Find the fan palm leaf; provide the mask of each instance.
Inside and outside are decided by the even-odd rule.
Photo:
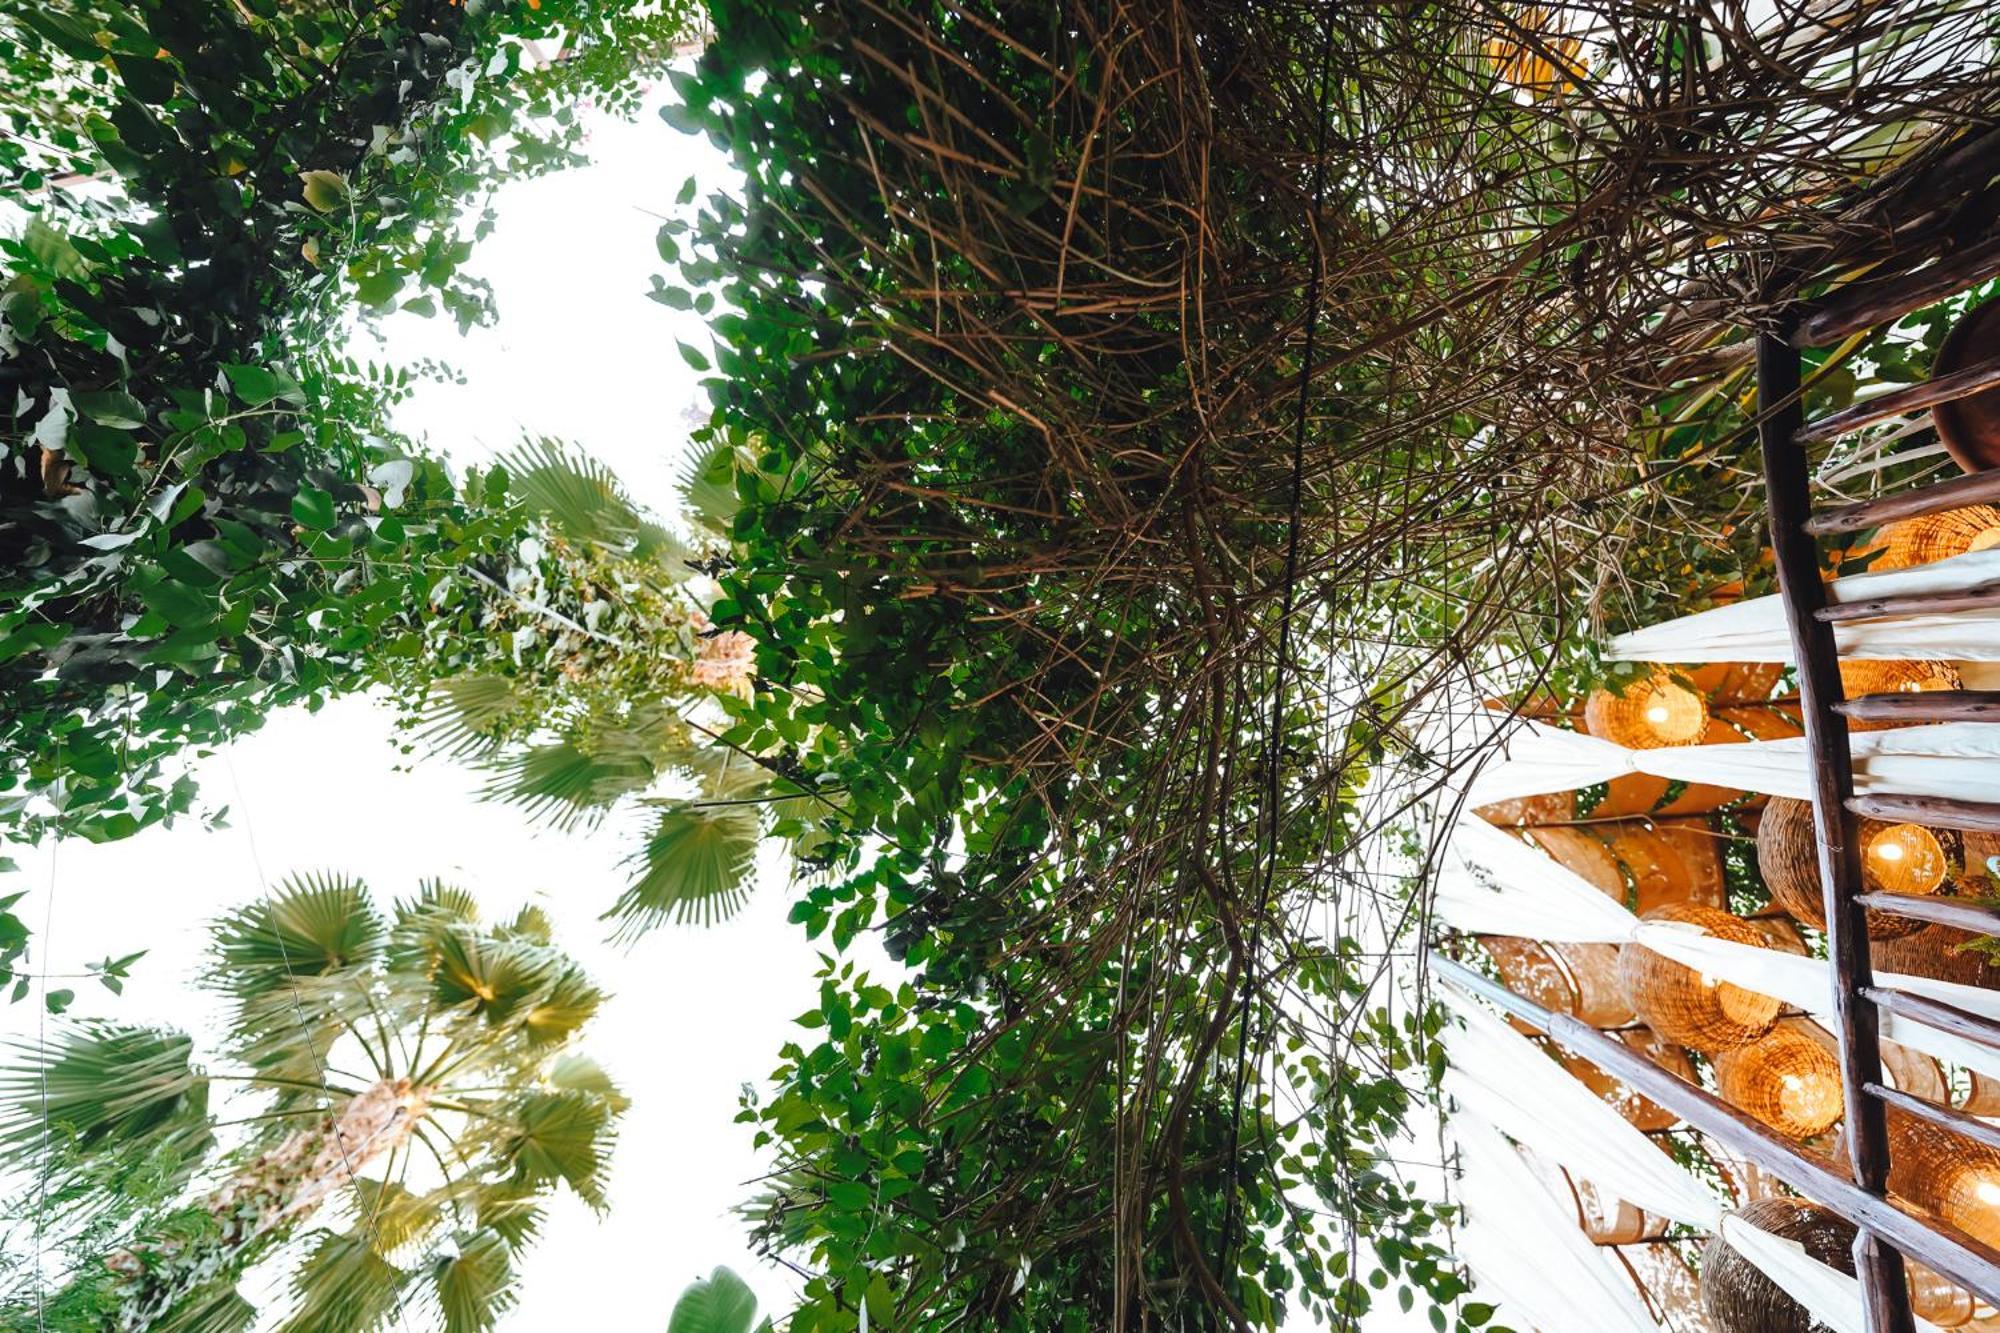
[[[508,472],[510,492],[532,513],[567,538],[617,550],[629,550],[637,539],[643,520],[633,504],[626,498],[614,474],[600,462],[572,446],[546,437],[526,441],[500,459]]]
[[[506,755],[489,765],[493,778],[481,792],[484,798],[522,807],[530,817],[566,830],[596,821],[620,798],[645,790],[657,777],[656,767],[643,756],[618,749],[607,752],[587,752],[572,740],[558,740]]]
[[[743,452],[725,440],[690,458],[680,480],[681,511],[696,525],[717,537],[727,538],[731,535],[740,500],[736,485],[736,476]]]
[[[21,1043],[13,1048],[20,1059],[0,1074],[0,1165],[19,1169],[40,1157],[50,1130],[66,1135],[81,1154],[170,1142],[193,1157],[206,1147],[207,1080],[192,1065],[193,1042],[183,1034],[153,1029],[92,1023],[64,1029],[45,1050]]]
[[[472,672],[437,680],[431,686],[417,718],[417,739],[433,752],[460,760],[492,754],[519,722],[529,703],[512,679],[492,673]]]
[[[302,978],[321,976],[374,963],[384,945],[385,927],[364,886],[350,878],[325,873],[289,877],[267,898],[221,918],[215,927],[214,976],[224,991],[240,999],[266,994]]]
[[[747,898],[761,829],[755,808],[747,805],[713,806],[672,805],[662,809],[643,848],[630,860],[640,867],[639,873],[605,916],[619,921],[617,936],[625,940],[668,919],[710,925],[733,915]]]
[[[439,1258],[431,1268],[432,1297],[441,1315],[445,1333],[487,1333],[514,1304],[516,1297],[508,1245],[502,1236],[488,1229],[459,1235],[454,1255]]]
[[[294,1312],[280,1326],[280,1333],[364,1333],[382,1326],[397,1312],[409,1275],[383,1257],[364,1232],[319,1233],[308,1256],[293,1275]]]
[[[179,1303],[162,1319],[151,1325],[147,1333],[245,1333],[256,1324],[258,1309],[245,1300],[233,1284],[219,1282],[211,1288]]]
[[[605,1099],[586,1091],[568,1090],[530,1093],[512,1106],[508,1129],[500,1146],[500,1156],[511,1165],[517,1183],[536,1185],[563,1183],[598,1211],[604,1210],[612,1123],[615,1112]]]

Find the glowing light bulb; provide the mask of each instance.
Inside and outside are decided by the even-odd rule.
[[[1982,1176],[1974,1187],[1973,1192],[1975,1198],[1981,1203],[1988,1206],[2000,1205],[2000,1184],[1988,1177]]]
[[[1890,862],[1900,862],[1906,853],[1900,843],[1884,840],[1876,849],[1876,853],[1879,859]]]

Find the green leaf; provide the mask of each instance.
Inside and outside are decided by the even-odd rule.
[[[676,340],[676,346],[682,358],[689,366],[698,371],[706,371],[711,368],[711,364],[705,355],[696,349],[683,342]]]
[[[324,531],[331,528],[335,521],[335,510],[332,495],[309,485],[303,485],[293,497],[291,507],[292,516],[305,528],[316,531]]]
[[[458,1236],[456,1255],[439,1261],[432,1270],[435,1295],[446,1333],[487,1333],[516,1302],[514,1278],[506,1242],[491,1229]]]
[[[147,414],[143,405],[129,393],[115,390],[72,393],[71,403],[80,414],[103,425],[124,429],[137,429],[147,424]]]
[[[45,991],[44,1000],[48,1012],[52,1014],[63,1014],[75,998],[74,990],[66,988]]]
[[[605,916],[620,920],[619,937],[628,938],[670,919],[709,925],[733,915],[748,897],[760,830],[754,809],[748,806],[672,807],[663,810],[642,852],[633,858],[643,869]]]
[[[340,174],[325,170],[308,170],[300,173],[303,197],[306,204],[317,212],[326,213],[342,206],[349,199],[350,190],[346,179]]]
[[[755,1295],[744,1281],[727,1267],[717,1267],[708,1278],[696,1281],[682,1292],[669,1317],[667,1333],[751,1333],[757,1307]]]
[[[237,363],[225,363],[223,369],[237,398],[249,407],[261,407],[281,397],[301,405],[305,400],[300,386],[290,376],[260,366]]]

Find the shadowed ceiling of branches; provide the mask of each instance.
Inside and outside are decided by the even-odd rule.
[[[1341,1108],[1329,1089],[1353,1072],[1402,1073],[1361,1031],[1381,977],[1424,913],[1406,860],[1378,842],[1470,754],[1424,754],[1414,738],[1472,691],[1548,671],[1552,646],[1656,606],[1625,566],[1664,530],[1755,534],[1757,478],[1746,468],[1749,330],[1786,327],[1792,298],[1886,261],[1906,269],[1986,240],[1999,94],[1990,17],[1979,3],[1310,5],[1219,0],[1041,5],[844,0],[822,6],[736,131],[770,168],[717,252],[819,320],[797,384],[724,402],[810,476],[794,506],[814,545],[772,563],[788,579],[838,583],[854,625],[867,607],[943,608],[960,635],[935,668],[978,722],[970,758],[1026,782],[1055,814],[1051,859],[976,864],[963,876],[1007,929],[1008,1025],[1067,1022],[1082,997],[1116,975],[1113,1150],[1083,1166],[1116,1203],[1102,1315],[1122,1329],[1146,1300],[1148,1255],[1176,1254],[1205,1302],[1240,1320],[1232,1247],[1247,1244],[1233,1195],[1205,1214],[1183,1164],[1230,1158],[1273,1125]],[[1009,1235],[1054,1227],[1053,1200],[1011,1177],[978,1216]],[[1351,1224],[1365,1204],[1349,1163],[1322,1199]],[[1327,1060],[1308,1077],[1276,1052],[1291,1039]]]

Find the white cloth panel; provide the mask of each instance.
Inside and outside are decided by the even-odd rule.
[[[1719,1231],[1733,1247],[1827,1327],[1861,1333],[1859,1292],[1854,1280],[1816,1262],[1799,1247],[1724,1212],[1724,1202],[1545,1053],[1475,1001],[1446,986],[1438,993],[1466,1024],[1443,1033],[1449,1063],[1442,1089],[1462,1110],[1450,1123],[1462,1149],[1472,1143],[1475,1158],[1490,1172],[1495,1158],[1492,1142],[1480,1143],[1481,1128],[1491,1127],[1639,1207],[1704,1230]],[[1582,1236],[1571,1214],[1545,1233],[1530,1215],[1550,1196],[1524,1167],[1525,1182],[1506,1196],[1488,1193],[1489,1180],[1474,1185],[1467,1199],[1470,1228],[1466,1237],[1483,1264],[1502,1273],[1496,1284],[1546,1330],[1623,1325],[1569,1322],[1543,1307],[1557,1300],[1577,1314],[1603,1294],[1580,1285],[1576,1304],[1558,1281],[1539,1287],[1524,1277],[1520,1262],[1537,1254],[1548,1239]],[[1493,1201],[1488,1209],[1518,1228],[1520,1244],[1490,1234],[1479,1224],[1475,1205],[1482,1197]],[[1935,1326],[1919,1320],[1921,1333],[1934,1333]]]
[[[1623,1267],[1610,1252],[1593,1244],[1578,1225],[1572,1201],[1558,1198],[1496,1131],[1475,1117],[1466,1115],[1451,1122],[1463,1172],[1457,1197],[1466,1210],[1456,1244],[1481,1283],[1505,1308],[1514,1327],[1523,1319],[1545,1333],[1567,1333],[1579,1329],[1657,1333],[1658,1327]]]
[[[1792,646],[1780,597],[1770,594],[1664,622],[1613,638],[1606,653],[1611,659],[1681,663],[1732,661],[1791,662]],[[1928,614],[1837,625],[1834,633],[1841,653],[1854,658],[2000,660],[2000,609],[1946,614]],[[1900,570],[1860,574],[1832,580],[1827,585],[1830,602],[1849,603],[1888,596],[1965,591],[2000,578],[2000,550],[1986,550]]]
[[[1541,1049],[1474,1002],[1447,988],[1439,993],[1464,1020],[1464,1028],[1447,1028],[1444,1037],[1449,1065],[1444,1086],[1452,1097],[1507,1135],[1647,1211],[1704,1228],[1712,1228],[1721,1206],[1711,1191]]]
[[[1629,750],[1602,739],[1528,722],[1476,777],[1464,795],[1469,806],[1586,786],[1638,771],[1687,783],[1704,783],[1796,799],[1810,798],[1809,756],[1803,738]],[[1855,790],[1860,793],[1937,796],[2000,803],[2000,726],[1958,721],[1852,734]]]
[[[1719,1230],[1724,1240],[1803,1306],[1832,1333],[1869,1333],[1863,1320],[1860,1288],[1856,1279],[1814,1260],[1797,1241],[1781,1238],[1764,1231],[1732,1213],[1722,1218]],[[1942,1333],[1936,1324],[1920,1317],[1912,1316],[1918,1333]]]

